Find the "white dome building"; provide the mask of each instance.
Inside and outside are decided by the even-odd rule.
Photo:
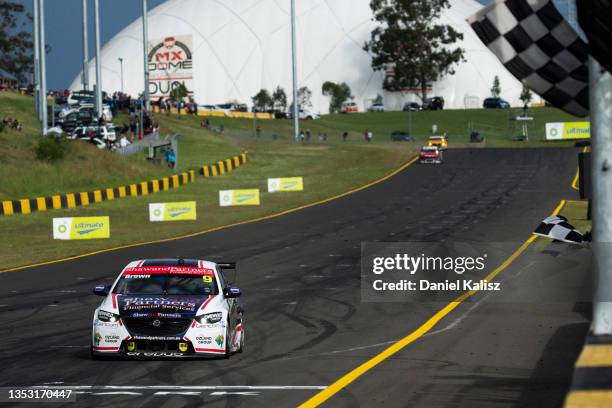
[[[219,104],[233,100],[251,105],[251,98],[263,87],[271,92],[280,84],[291,100],[290,0],[169,0],[149,12],[149,27],[150,91],[153,99],[168,93],[169,84],[175,81],[184,82],[198,104]],[[299,85],[308,87],[312,92],[312,111],[324,113],[328,111],[329,99],[320,92],[324,81],[346,82],[350,87],[360,110],[364,110],[378,94],[382,94],[387,110],[400,110],[406,100],[419,101],[415,94],[382,92],[383,73],[371,69],[371,57],[362,49],[375,25],[368,0],[298,0],[296,4]],[[451,0],[451,8],[444,11],[441,20],[464,34],[464,39],[458,45],[465,49],[466,61],[457,66],[455,75],[449,75],[434,84],[430,96],[444,96],[447,108],[479,107],[489,95],[494,76],[499,75],[503,97],[513,105],[520,105],[519,97],[522,86],[481,42],[465,20],[483,6],[474,0]],[[102,48],[102,89],[110,93],[122,89],[119,58],[123,59],[124,91],[135,96],[143,90],[143,72],[142,21],[138,19],[115,36]],[[95,83],[95,64],[93,60],[89,64],[90,83]],[[79,76],[71,84],[71,90],[81,89]]]

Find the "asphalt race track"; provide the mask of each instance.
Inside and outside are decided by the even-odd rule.
[[[64,385],[80,392],[77,406],[121,406],[144,407],[204,406],[285,407],[296,406],[421,325],[442,306],[438,304],[406,303],[366,303],[361,301],[359,264],[361,242],[453,239],[478,242],[498,241],[522,243],[541,219],[550,214],[561,199],[577,199],[577,193],[570,186],[577,164],[575,149],[475,149],[448,151],[444,165],[412,165],[389,180],[340,199],[280,217],[178,241],[131,248],[0,275],[0,386]],[[514,294],[531,290],[530,260],[541,255],[532,247],[500,275],[500,279],[512,277],[515,293],[503,292],[504,302],[490,302],[479,294],[447,315],[431,332],[372,369],[327,401],[328,406],[455,407],[559,407],[569,386],[573,365],[588,327],[588,306],[578,301],[578,288],[589,277],[583,273],[551,276],[547,290],[559,293],[565,301],[552,303],[513,302]],[[155,361],[91,361],[89,351],[92,312],[101,299],[90,292],[97,283],[110,283],[128,260],[176,256],[239,262],[238,282],[246,305],[246,352],[225,360]],[[563,246],[550,263],[569,256]]]

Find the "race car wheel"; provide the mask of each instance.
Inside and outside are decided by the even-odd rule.
[[[231,354],[231,346],[230,335],[229,322],[228,320],[227,324],[225,340],[225,353],[223,357],[225,359],[229,359]]]
[[[241,333],[239,347],[237,351],[237,353],[243,353],[245,345],[245,337],[244,326],[241,326]]]
[[[94,353],[94,348],[92,344],[90,347],[90,356],[92,360],[101,360],[102,358]]]

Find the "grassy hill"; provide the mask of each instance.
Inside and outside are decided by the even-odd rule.
[[[179,157],[181,169],[192,168],[221,159],[245,150],[249,151],[249,163],[233,172],[213,179],[196,178],[196,182],[177,189],[150,195],[100,203],[86,207],[50,211],[25,215],[0,216],[0,257],[3,261],[3,268],[63,257],[115,246],[177,236],[271,214],[326,198],[365,184],[386,174],[413,156],[415,152],[413,144],[368,144],[358,139],[347,143],[335,141],[297,145],[285,138],[278,140],[259,140],[242,133],[238,123],[236,130],[227,126],[224,134],[218,134],[199,128],[199,118],[185,116],[179,120],[172,116],[157,116],[163,133],[179,133]],[[32,99],[12,94],[0,93],[0,116],[15,116],[27,126],[21,134],[8,129],[0,134],[0,156],[6,157],[0,165],[0,188],[2,199],[12,199],[106,187],[153,178],[168,173],[168,168],[147,163],[143,156],[120,157],[91,147],[85,142],[72,141],[70,156],[53,165],[36,161],[33,151],[38,135]],[[52,217],[109,215],[111,220],[111,238],[106,240],[72,241],[53,241],[52,236]],[[148,219],[148,204],[155,202],[188,201],[197,200],[198,221],[189,222],[150,223]],[[261,205],[254,207],[218,207],[219,189],[259,188],[262,192]],[[304,176],[305,192],[267,194],[267,177]]]
[[[8,128],[0,133],[0,200],[30,198],[39,195],[47,195],[70,192],[91,190],[103,186],[121,185],[131,182],[153,178],[164,170],[145,165],[140,162],[135,162],[130,158],[121,157],[106,151],[102,151],[87,143],[68,143],[68,150],[64,159],[55,163],[36,160],[35,148],[38,142],[40,133],[40,123],[36,120],[33,99],[10,92],[0,92],[0,119],[7,117],[15,118],[24,125],[21,133]]]
[[[581,120],[558,109],[545,107],[531,110],[535,121],[529,123],[529,142],[513,142],[512,137],[520,134],[520,126],[514,118],[522,113],[522,109],[482,109],[406,112],[365,113],[324,115],[319,121],[302,121],[301,129],[305,130],[309,129],[315,138],[319,132],[326,133],[332,142],[340,142],[343,131],[349,132],[349,141],[362,143],[364,131],[368,130],[374,133],[374,143],[390,143],[390,134],[394,131],[409,131],[416,136],[419,147],[428,136],[432,135],[432,126],[437,125],[437,135],[447,131],[451,147],[469,146],[469,127],[471,123],[476,131],[486,138],[486,147],[523,147],[572,145],[572,142],[548,142],[544,140],[546,122],[560,122]],[[258,120],[257,125],[262,129],[262,137],[270,139],[275,133],[282,139],[291,139],[292,131],[292,120]],[[214,125],[232,129],[234,133],[249,137],[254,137],[254,120],[244,119],[220,118],[210,118]]]

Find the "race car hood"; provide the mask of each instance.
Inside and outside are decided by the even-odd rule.
[[[117,302],[120,315],[126,317],[184,317],[193,318],[200,307],[210,296],[162,295],[117,295]]]

